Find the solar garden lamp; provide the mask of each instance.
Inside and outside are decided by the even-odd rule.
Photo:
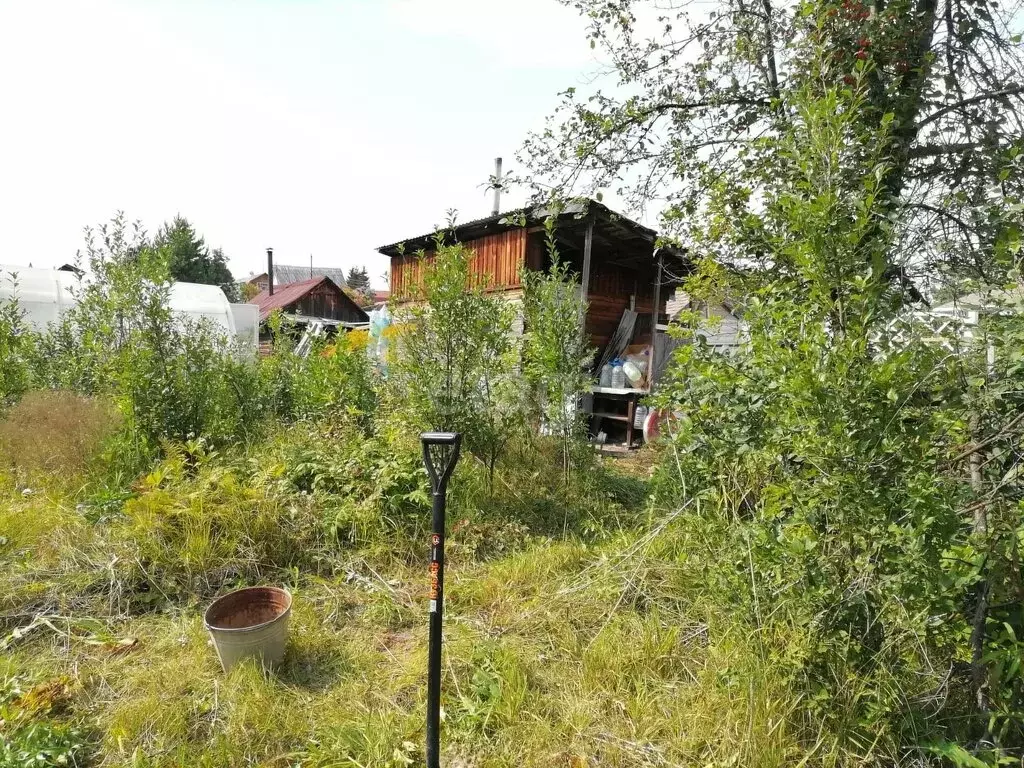
[[[430,543],[429,641],[428,656],[426,746],[426,768],[439,768],[439,743],[443,594],[445,520],[447,485],[458,460],[461,437],[460,433],[428,432],[421,434],[421,439],[424,463],[430,480],[432,493],[432,517]]]

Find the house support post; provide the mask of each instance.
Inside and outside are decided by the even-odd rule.
[[[584,339],[586,338],[586,319],[592,256],[593,235],[595,219],[593,212],[588,214],[585,234],[582,271],[580,288],[582,301],[580,311],[581,315],[580,320],[581,333]]]
[[[656,249],[656,276],[654,287],[651,329],[651,342],[650,367],[648,377],[649,389],[653,390],[655,373],[657,362],[657,338],[660,315],[661,286],[663,278],[663,261],[660,249]]]

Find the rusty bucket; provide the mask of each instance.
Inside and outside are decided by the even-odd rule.
[[[257,657],[264,668],[269,669],[281,661],[285,651],[292,598],[287,590],[274,587],[249,587],[232,592],[217,599],[206,611],[204,623],[211,636],[223,669],[226,673],[244,658]]]

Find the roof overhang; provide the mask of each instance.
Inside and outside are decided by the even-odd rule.
[[[656,231],[612,210],[595,200],[577,198],[558,208],[547,205],[536,205],[472,221],[452,227],[379,247],[378,252],[391,258],[435,249],[439,239],[443,242],[466,242],[518,228],[533,230],[554,214],[558,217],[555,229],[555,237],[559,244],[573,250],[580,250],[588,225],[593,221],[594,251],[606,261],[628,267],[637,268],[651,264],[656,254],[685,261],[685,250],[671,245],[658,245],[658,235]]]

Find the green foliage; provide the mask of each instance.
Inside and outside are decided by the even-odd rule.
[[[267,321],[273,340],[272,354],[259,361],[257,391],[245,398],[254,412],[259,411],[263,419],[274,417],[286,420],[332,417],[355,421],[366,428],[377,405],[377,390],[371,365],[365,351],[366,333],[361,331],[340,334],[332,341],[315,343],[306,358],[296,353],[296,330],[280,312],[274,312]]]
[[[472,251],[464,245],[445,245],[439,235],[436,251],[426,264],[422,300],[397,319],[400,325],[393,379],[410,422],[423,429],[461,432],[467,448],[487,465],[491,475],[507,441],[522,424],[521,397],[514,371],[517,353],[512,333],[514,310],[503,298],[486,294],[483,286],[475,282],[471,268]]]
[[[17,400],[31,385],[31,362],[34,350],[33,336],[29,331],[24,315],[17,302],[17,277],[14,273],[7,276],[0,274],[0,280],[9,280],[14,283],[15,291],[14,300],[0,304],[0,410]]]
[[[972,430],[972,413],[1010,412],[1010,402],[983,410],[977,395],[993,388],[976,370],[984,355],[966,348],[956,355],[931,332],[893,321],[898,308],[885,273],[892,229],[883,190],[891,169],[885,158],[892,139],[886,130],[863,130],[857,118],[864,94],[858,88],[824,90],[816,83],[803,90],[786,132],[755,151],[773,163],[749,162],[714,185],[700,245],[705,254],[757,252],[773,269],[740,276],[706,262],[686,287],[697,299],[739,294],[750,339],[727,359],[705,345],[699,316],[687,317],[678,331],[686,342],[675,355],[659,404],[677,415],[661,486],[664,497],[683,504],[681,549],[688,553],[710,551],[708,559],[690,559],[685,571],[704,582],[708,601],[731,609],[758,631],[779,626],[798,628],[804,641],[787,649],[768,646],[801,696],[802,739],[849,762],[898,761],[907,751],[924,753],[929,734],[972,746],[970,753],[991,761],[1021,745],[1020,684],[1014,612],[1003,629],[988,617],[978,595],[999,594],[1003,602],[1021,586],[1015,551],[1020,534],[1020,487],[1008,488],[1017,457],[995,453],[992,486],[965,475],[965,459],[980,439]],[[1002,508],[1002,528],[981,531],[969,512],[980,505],[993,515]],[[1007,380],[1003,397],[1015,403],[1020,382]]]
[[[56,720],[50,715],[62,705],[61,698],[66,695],[66,683],[57,680],[35,686],[27,686],[22,678],[10,677],[0,681],[0,768],[53,768],[79,765],[89,751],[87,741],[81,729]]]
[[[1001,197],[1009,191],[1019,196],[1024,177],[1004,154],[1021,143],[1024,14],[1018,1],[979,0],[968,8],[957,0],[899,0],[883,3],[854,0],[808,0],[785,4],[724,0],[706,13],[694,13],[687,4],[666,5],[656,0],[561,0],[581,13],[590,43],[608,66],[595,81],[568,87],[545,129],[530,135],[521,154],[539,190],[557,189],[564,197],[612,189],[641,211],[656,203],[664,211],[663,224],[682,237],[703,228],[709,200],[707,180],[735,173],[738,153],[759,143],[758,138],[778,139],[792,128],[808,85],[822,92],[854,86],[864,72],[868,87],[855,119],[864,130],[877,130],[885,118],[892,122],[888,174],[877,195],[896,232],[884,251],[889,280],[900,285],[908,275],[959,281],[963,276],[998,283],[1013,266],[996,245],[1007,227]],[[772,266],[768,251],[736,254],[738,266]],[[778,159],[767,146],[762,161],[771,164]],[[908,283],[907,298],[917,298]]]
[[[322,527],[308,500],[282,494],[274,487],[282,470],[278,465],[266,468],[225,465],[216,461],[217,455],[201,439],[170,447],[168,454],[140,483],[137,495],[127,501],[121,517],[112,522],[111,537],[124,550],[122,557],[129,570],[134,566],[146,587],[135,598],[143,602],[160,602],[174,597],[192,600],[201,595],[212,595],[225,584],[255,583],[267,573],[300,566],[314,567],[324,547]]]
[[[221,287],[231,302],[241,302],[239,290],[227,265],[226,257],[220,248],[209,250],[202,237],[198,235],[191,223],[181,215],[176,215],[171,223],[165,222],[158,232],[153,242],[154,249],[164,252],[170,277],[177,281],[217,285]]]
[[[212,325],[175,316],[168,307],[169,265],[177,230],[164,231],[157,240],[163,244],[157,251],[148,246],[142,230],[130,228],[120,214],[108,225],[87,233],[87,258],[92,278],[80,289],[77,306],[30,344],[37,385],[105,396],[116,400],[125,418],[124,448],[144,461],[166,442],[182,442],[201,437],[218,447],[265,431],[270,417],[288,420],[329,413],[366,420],[376,404],[368,360],[357,345],[345,342],[314,350],[308,359],[296,356],[290,332],[282,326],[280,317],[272,318],[276,342],[272,357],[258,360],[250,350],[237,348]]]
[[[523,269],[521,276],[524,292],[523,374],[532,388],[540,417],[551,432],[559,438],[562,446],[562,466],[567,478],[576,452],[581,447],[585,426],[578,402],[592,382],[588,370],[595,351],[588,346],[584,328],[586,308],[577,279],[568,264],[559,259],[554,235],[555,217],[549,217],[545,222],[548,253],[552,264],[547,274]]]
[[[417,445],[411,440],[393,442],[388,439],[359,432],[332,433],[322,428],[310,427],[303,440],[288,448],[285,459],[288,488],[317,497],[324,509],[324,523],[332,541],[344,547],[364,547],[381,552],[390,551],[396,541],[407,541],[398,550],[401,557],[414,556],[416,544],[424,538],[429,520],[429,500],[425,473]]]

